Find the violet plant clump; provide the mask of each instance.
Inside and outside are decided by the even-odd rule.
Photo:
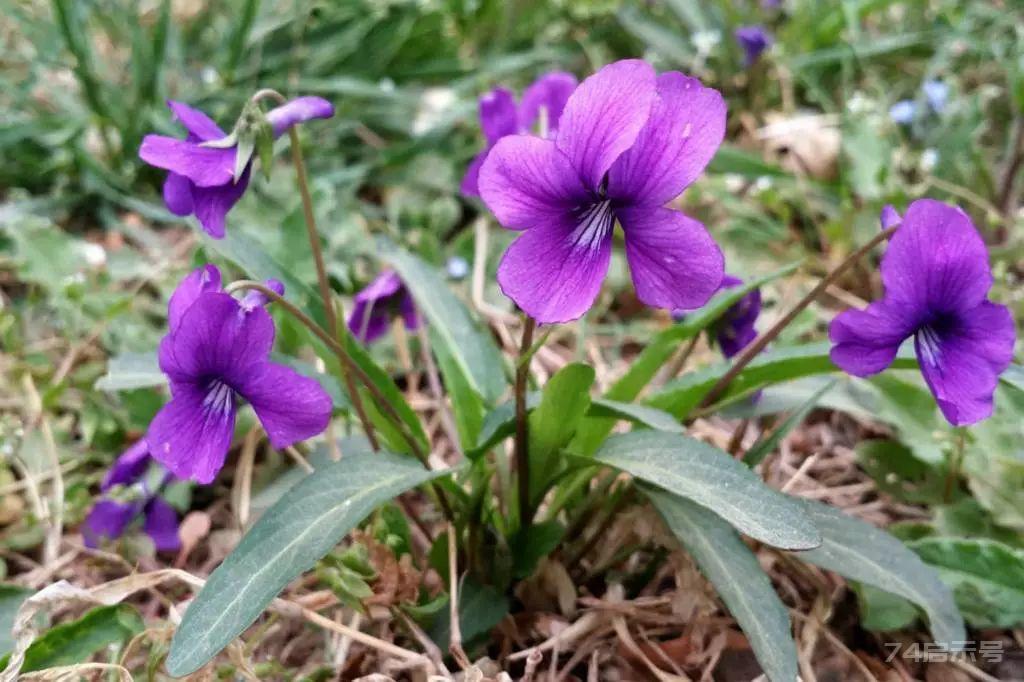
[[[286,298],[280,281],[223,283],[220,268],[204,264],[183,279],[172,294],[158,358],[172,397],[154,417],[143,439],[120,458],[101,488],[104,495],[82,529],[88,543],[119,536],[139,515],[160,549],[173,549],[170,529],[177,525],[158,493],[171,476],[209,484],[219,474],[234,441],[239,405],[249,403],[271,446],[280,449],[324,435],[332,457],[312,470],[254,523],[185,612],[166,664],[172,675],[193,673],[250,626],[283,588],[330,553],[374,511],[372,525],[395,541],[377,550],[413,553],[409,521],[416,523],[431,564],[444,555],[449,621],[433,620],[437,602],[421,583],[405,590],[403,601],[442,633],[457,664],[469,669],[458,625],[460,590],[474,589],[499,609],[530,608],[517,587],[549,561],[586,586],[613,579],[614,563],[589,561],[611,523],[628,508],[650,504],[716,586],[772,679],[796,679],[798,660],[786,608],[738,531],[801,559],[877,587],[890,587],[911,574],[916,589],[899,592],[926,610],[934,636],[949,643],[965,637],[951,591],[908,548],[864,523],[773,489],[739,457],[686,434],[690,422],[791,377],[773,363],[774,341],[825,289],[886,239],[891,239],[880,265],[885,294],[863,310],[845,310],[830,323],[831,352],[797,347],[814,365],[867,377],[891,366],[903,341],[913,338],[918,365],[944,417],[957,426],[991,415],[995,384],[1012,359],[1015,335],[1009,310],[988,300],[993,280],[985,245],[963,210],[921,198],[901,217],[891,205],[881,212],[881,232],[828,273],[811,291],[759,334],[763,284],[725,273],[725,256],[704,225],[673,203],[703,173],[726,135],[726,107],[721,93],[680,72],[657,73],[645,60],[613,61],[581,82],[565,72],[547,73],[526,90],[519,106],[508,88],[495,88],[479,102],[486,148],[471,161],[460,190],[481,200],[500,226],[520,233],[501,257],[496,282],[522,313],[520,350],[511,367],[502,367],[495,339],[505,340],[515,317],[500,309],[493,328],[482,329],[468,307],[436,289],[469,273],[465,260],[437,269],[397,247],[383,252],[378,276],[352,296],[349,316],[328,276],[299,148],[293,155],[322,300],[320,310],[308,313]],[[180,216],[195,212],[205,231],[222,237],[226,213],[245,190],[251,169],[250,135],[276,136],[300,122],[332,115],[329,102],[300,97],[225,134],[200,112],[173,102],[172,109],[190,132],[186,141],[151,135],[143,144],[142,159],[171,171],[163,190],[169,207]],[[641,303],[686,315],[686,322],[662,331],[598,399],[596,371],[584,362],[566,362],[533,387],[531,367],[548,337],[533,342],[534,327],[576,321],[589,313],[600,293],[611,262],[616,225],[620,225],[633,286]],[[417,337],[437,417],[428,427],[369,347],[398,318],[410,331],[431,325]],[[300,330],[289,343],[319,355],[315,367],[345,392],[346,439],[333,435],[334,403],[321,382],[271,358],[276,331],[268,305],[292,317]],[[314,572],[344,605],[371,604],[373,567],[359,565],[355,581],[333,560],[333,571]],[[688,353],[705,333],[727,361],[689,374]],[[674,354],[684,375],[659,387],[654,378]],[[835,561],[835,549],[863,560],[883,576]],[[438,660],[397,653],[436,672]],[[632,552],[657,557],[645,539]],[[144,472],[167,469],[155,486]],[[744,590],[756,596],[759,609],[749,609]],[[487,263],[474,262],[474,284]],[[360,632],[361,643],[380,641]]]

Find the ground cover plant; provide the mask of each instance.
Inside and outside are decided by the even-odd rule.
[[[4,29],[0,263],[3,380],[0,384],[0,680],[51,679],[882,680],[1024,679],[1024,373],[1015,354],[1021,262],[1020,168],[1024,159],[1024,23],[1012,4],[935,2],[461,3],[356,0],[337,3],[76,3],[57,0],[11,7]]]

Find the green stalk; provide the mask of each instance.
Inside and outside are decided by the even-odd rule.
[[[336,340],[339,336],[338,323],[339,314],[343,318],[345,313],[339,304],[336,310],[324,260],[303,157],[297,127],[293,126],[289,130],[289,135],[292,158],[301,198],[308,238],[314,259],[320,293],[331,338]],[[373,450],[376,451],[380,449],[375,430],[366,412],[360,395],[353,379],[350,367],[355,364],[349,359],[349,363],[341,362],[341,374],[355,410]],[[273,89],[261,89],[252,96],[251,101],[256,102],[264,98],[273,99],[283,105],[286,101],[283,95]]]
[[[531,520],[531,507],[529,493],[529,459],[528,428],[526,398],[531,348],[533,344],[533,336],[536,326],[535,320],[524,314],[524,324],[518,363],[516,367],[514,391],[515,395],[515,458],[518,483],[518,501],[520,528],[525,531]]]

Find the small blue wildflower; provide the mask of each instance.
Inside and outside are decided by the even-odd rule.
[[[446,263],[446,270],[448,277],[454,280],[462,280],[469,274],[469,265],[465,258],[458,256],[451,256]]]
[[[889,110],[889,116],[892,121],[901,125],[908,125],[913,122],[917,115],[917,107],[913,100],[906,99],[895,103]]]
[[[929,106],[937,114],[942,113],[946,105],[949,91],[948,85],[942,81],[936,80],[927,80],[922,85],[922,89]]]

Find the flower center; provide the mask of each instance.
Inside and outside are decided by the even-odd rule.
[[[605,199],[584,207],[576,217],[576,226],[570,238],[575,246],[593,249],[598,248],[613,226],[614,214],[611,207],[611,200]]]
[[[222,413],[226,413],[230,411],[234,403],[234,392],[232,388],[222,381],[218,379],[214,379],[207,386],[207,390],[202,405],[203,411],[212,411]]]
[[[939,333],[931,324],[921,327],[918,331],[916,337],[918,350],[922,360],[933,367],[938,367],[941,358]]]

